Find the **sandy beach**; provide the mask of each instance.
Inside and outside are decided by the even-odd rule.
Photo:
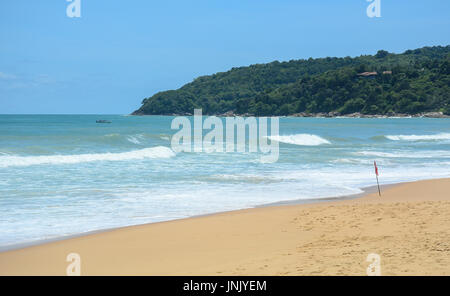
[[[381,198],[376,192],[356,199],[301,205],[286,205],[255,208],[167,222],[122,228],[0,253],[0,275],[65,275],[68,264],[65,257],[70,253],[78,253],[81,257],[81,275],[366,275],[366,269],[369,264],[366,260],[369,253],[380,254],[382,275],[450,275],[450,178],[399,184],[385,189]]]

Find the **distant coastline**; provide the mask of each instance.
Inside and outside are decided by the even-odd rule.
[[[332,112],[326,113],[322,112],[316,113],[310,113],[302,112],[290,115],[282,116],[280,117],[292,117],[315,118],[450,118],[450,116],[445,114],[442,112],[428,112],[413,114],[396,113],[382,114],[364,114],[357,112],[349,114],[341,114],[337,112]],[[193,116],[193,113],[186,113],[156,114],[142,114],[133,112],[130,116]],[[245,117],[256,116],[253,114],[246,113],[244,114],[236,114],[231,111],[226,113],[218,114],[204,114],[208,116],[227,117]]]
[[[142,100],[142,106],[132,115],[188,115],[195,109],[202,109],[204,115],[234,116],[238,115],[259,116],[336,117],[340,116],[370,118],[383,117],[419,117],[442,118],[450,116],[450,46],[435,46],[406,51],[400,54],[379,50],[376,54],[342,58],[332,57],[274,62],[234,68],[228,71],[199,77],[176,90],[161,91]]]

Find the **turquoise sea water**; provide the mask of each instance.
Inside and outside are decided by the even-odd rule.
[[[101,229],[181,218],[201,214],[244,208],[277,201],[318,198],[347,195],[361,192],[361,188],[376,184],[372,161],[378,161],[381,184],[433,178],[450,177],[450,119],[403,118],[399,119],[311,118],[280,118],[280,159],[274,163],[261,163],[258,153],[173,153],[169,140],[176,131],[170,128],[173,117],[167,116],[140,117],[113,115],[104,116],[88,115],[0,115],[0,246],[36,241]],[[112,124],[96,124],[97,119],[110,120]]]

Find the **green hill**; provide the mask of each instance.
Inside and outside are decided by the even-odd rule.
[[[222,114],[230,111],[236,114],[249,114],[258,116],[279,115],[290,115],[304,112],[308,113],[335,112],[346,114],[357,112],[365,114],[390,114],[397,113],[414,114],[422,112],[440,111],[450,115],[450,46],[438,46],[410,50],[398,55],[381,50],[375,55],[369,55],[352,58],[323,58],[259,64],[244,67],[234,68],[229,71],[199,77],[177,90],[163,91],[143,100],[141,106],[133,115],[147,115],[191,114],[195,108],[202,108],[205,115]]]

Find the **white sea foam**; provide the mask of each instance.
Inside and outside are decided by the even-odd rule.
[[[284,143],[303,146],[316,146],[324,144],[329,144],[331,143],[327,140],[319,136],[311,134],[296,134],[292,135],[287,135],[271,136],[267,137],[271,140]]]
[[[142,135],[135,135],[133,136],[129,136],[128,135],[127,140],[130,142],[134,144],[138,144],[136,145],[142,144],[141,139],[142,141]]]
[[[87,154],[65,155],[32,156],[0,156],[0,167],[22,166],[26,166],[46,164],[71,164],[98,161],[119,161],[143,159],[168,158],[175,156],[175,153],[170,148],[162,146],[158,146],[156,147],[148,148],[126,152],[116,153],[99,153]]]
[[[357,158],[341,158],[333,160],[329,161],[332,163],[341,164],[367,164],[368,162],[368,160],[367,159]]]
[[[450,151],[440,150],[430,150],[428,151],[396,151],[392,152],[370,151],[365,151],[353,152],[357,155],[368,156],[374,156],[388,158],[446,158],[450,157]]]
[[[423,141],[444,140],[450,140],[450,133],[438,133],[440,134],[428,135],[389,135],[385,136],[387,139],[395,141]]]

